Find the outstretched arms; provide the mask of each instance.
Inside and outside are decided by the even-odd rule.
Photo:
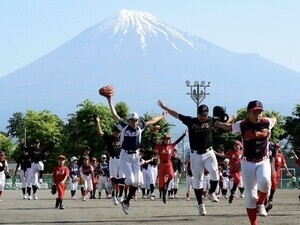
[[[97,130],[98,134],[102,137],[104,134],[104,133],[101,128],[100,121],[100,116],[98,116],[96,117],[97,125]]]
[[[112,100],[112,96],[108,97],[107,96],[108,103],[112,113],[112,115],[115,121],[119,122],[121,119],[117,113],[114,105]]]
[[[162,109],[166,111],[172,116],[178,119],[179,117],[179,113],[176,111],[168,107],[160,100],[159,99],[158,104]]]
[[[166,116],[167,116],[167,111],[164,111],[162,114],[162,115],[155,117],[150,120],[146,122],[146,125],[151,125],[156,123],[162,119]]]

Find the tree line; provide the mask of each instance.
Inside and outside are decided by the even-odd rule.
[[[49,145],[54,138],[56,142],[54,149],[47,154],[45,172],[51,172],[53,167],[56,163],[57,155],[64,154],[69,158],[73,156],[80,156],[84,148],[89,147],[93,150],[94,156],[98,158],[103,154],[107,153],[107,147],[97,133],[96,124],[96,117],[101,116],[101,126],[104,132],[111,133],[116,124],[111,115],[109,107],[101,103],[97,104],[89,100],[85,100],[83,103],[79,104],[76,112],[68,114],[67,121],[64,121],[58,116],[47,110],[41,111],[27,110],[26,113],[16,112],[9,118],[6,132],[0,132],[0,149],[6,152],[6,156],[9,161],[15,161],[21,153],[20,142],[22,139],[26,141],[26,145],[30,145],[37,139],[41,140],[41,145]],[[300,154],[300,104],[297,104],[291,116],[285,117],[274,111],[266,111],[264,112],[267,117],[277,117],[277,123],[272,132],[271,141],[275,142],[285,138],[296,153]],[[213,129],[213,147],[216,148],[222,144],[227,151],[232,148],[234,139],[241,139],[239,135],[233,134],[217,129]],[[150,150],[151,142],[151,127],[147,127],[143,134],[142,148],[146,150]],[[161,127],[157,137],[159,141],[163,134],[169,132],[174,125],[169,123],[165,119],[158,122]],[[116,104],[117,113],[126,120],[129,113],[129,108],[125,102],[120,102]],[[236,120],[240,120],[245,118],[247,114],[246,108],[242,108],[237,113]],[[157,115],[146,113],[140,117],[145,120],[149,120]]]

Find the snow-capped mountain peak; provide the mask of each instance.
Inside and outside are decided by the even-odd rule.
[[[101,23],[96,25],[98,29],[93,29],[89,36],[92,37],[101,33],[110,33],[110,39],[114,39],[114,36],[118,36],[119,41],[119,35],[121,35],[125,38],[134,32],[138,37],[139,42],[144,52],[148,48],[147,39],[154,37],[157,38],[161,37],[170,44],[174,50],[181,52],[183,47],[177,42],[182,42],[192,48],[196,48],[196,43],[191,40],[188,35],[166,24],[147,12],[138,11],[134,10],[130,10],[122,9],[112,17],[107,19]],[[113,49],[118,50],[122,47],[123,38]]]

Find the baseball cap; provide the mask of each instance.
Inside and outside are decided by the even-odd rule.
[[[83,159],[89,160],[89,156],[85,155],[84,154]]]
[[[129,119],[139,119],[139,115],[135,112],[131,112],[129,115]]]
[[[102,157],[100,158],[106,158],[108,157],[104,154],[100,156]]]
[[[62,159],[65,160],[67,158],[63,155],[59,155],[58,158],[58,159]]]
[[[76,160],[78,160],[78,158],[74,156],[69,160],[72,162]]]
[[[240,146],[241,148],[243,146],[241,142],[237,140],[236,139],[235,144],[236,144]]]
[[[227,157],[226,159],[225,157],[224,162],[229,163],[230,161]]]
[[[204,114],[204,115],[208,115],[209,109],[207,105],[203,104],[198,107],[197,112],[199,115]]]
[[[263,105],[260,101],[256,100],[252,101],[251,100],[248,104],[247,109],[247,111],[253,111],[258,110],[263,111]]]

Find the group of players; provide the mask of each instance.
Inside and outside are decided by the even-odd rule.
[[[276,118],[267,118],[263,116],[263,106],[261,102],[256,100],[249,102],[247,107],[248,117],[242,121],[224,121],[215,115],[208,116],[209,110],[206,105],[199,105],[197,112],[197,117],[186,116],[166,106],[161,100],[157,103],[164,110],[163,114],[145,122],[134,112],[130,113],[128,121],[121,118],[117,113],[111,95],[106,97],[113,117],[118,125],[111,135],[102,131],[99,117],[97,117],[97,131],[109,148],[109,165],[106,169],[105,176],[109,175],[110,185],[105,186],[114,201],[118,201],[115,191],[118,185],[120,197],[123,193],[122,187],[127,186],[129,190],[125,199],[118,199],[124,213],[129,214],[130,201],[135,195],[138,188],[142,185],[141,166],[146,165],[149,170],[157,168],[159,158],[158,187],[165,204],[168,187],[175,176],[171,158],[177,143],[183,138],[171,143],[170,136],[166,134],[163,138],[163,143],[153,142],[153,153],[148,159],[141,150],[141,135],[146,126],[154,126],[160,120],[164,118],[169,114],[178,119],[187,126],[187,131],[190,145],[190,176],[193,175],[192,184],[198,204],[199,214],[203,216],[207,214],[203,201],[205,172],[210,174],[208,196],[212,202],[219,202],[216,193],[220,178],[220,173],[216,155],[228,158],[229,162],[228,169],[233,182],[228,201],[232,203],[233,197],[242,177],[245,190],[245,202],[247,214],[251,225],[258,225],[258,216],[267,216],[267,212],[272,206],[272,199],[278,183],[273,178],[277,176],[275,172],[283,165],[284,157],[279,157],[281,162],[276,165],[276,154],[272,164],[270,160],[269,141],[272,129],[276,122]],[[234,133],[241,132],[241,142],[236,141],[233,150],[224,154],[216,153],[212,147],[212,127],[226,130]],[[88,191],[93,191],[93,169],[88,156],[82,155],[81,174],[78,181],[85,183],[81,194],[86,197]],[[152,176],[144,187],[150,191],[142,196],[153,196],[155,180]],[[65,160],[63,155],[58,160]],[[65,181],[65,176],[61,179]],[[72,177],[72,168],[70,175]],[[32,187],[36,186],[35,182]]]

